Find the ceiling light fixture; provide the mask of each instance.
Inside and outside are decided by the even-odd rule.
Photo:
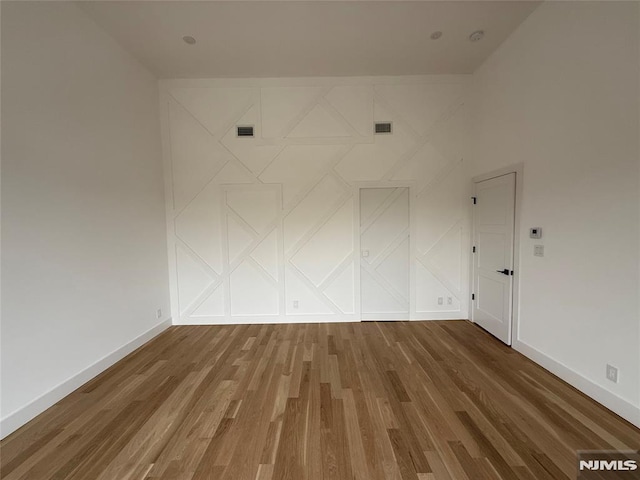
[[[442,37],[442,31],[434,31],[430,36],[430,37],[432,40],[436,40]]]
[[[194,37],[190,36],[185,36],[181,39],[183,39],[183,41],[189,45],[193,45],[196,43],[196,39]]]
[[[482,30],[478,30],[473,32],[469,35],[469,40],[472,42],[476,42],[480,40],[484,37],[484,31]]]

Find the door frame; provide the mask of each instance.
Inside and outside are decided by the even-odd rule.
[[[476,176],[472,178],[472,190],[474,195],[476,183],[513,173],[515,173],[514,235],[513,238],[513,267],[514,271],[512,287],[511,336],[509,340],[510,348],[519,338],[519,305],[520,283],[520,244],[521,242],[520,235],[522,194],[524,175],[524,163],[519,163],[498,169]],[[472,323],[476,323],[473,318],[473,301],[470,295],[474,293],[475,273],[475,264],[473,252],[470,257],[469,296],[468,301],[469,315],[469,319]],[[475,237],[475,209],[472,208],[471,223],[470,252],[472,249]]]
[[[366,321],[362,319],[361,296],[361,280],[360,276],[361,264],[361,243],[360,220],[360,190],[368,188],[408,188],[409,228],[409,254],[410,258],[409,273],[409,310],[407,320],[413,320],[415,309],[415,264],[414,260],[416,256],[415,231],[416,225],[415,218],[414,197],[416,186],[415,181],[360,181],[353,184],[354,213],[353,232],[354,274],[355,312],[359,321]],[[387,314],[380,314],[379,320],[391,320]]]

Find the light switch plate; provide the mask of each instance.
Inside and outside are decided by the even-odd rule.
[[[542,236],[542,229],[539,227],[534,227],[530,228],[530,238],[537,239],[541,238]]]

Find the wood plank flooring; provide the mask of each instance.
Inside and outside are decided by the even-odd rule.
[[[215,326],[173,326],[1,442],[1,477],[7,480],[26,479],[138,480],[147,479],[201,480],[380,480],[573,479],[576,475],[576,449],[639,449],[640,431],[467,321]]]

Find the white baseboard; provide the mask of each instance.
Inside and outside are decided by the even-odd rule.
[[[512,347],[519,352],[601,404],[612,411],[636,426],[640,428],[640,406],[635,405],[600,386],[580,374],[549,357],[533,347],[519,340],[514,340]]]
[[[0,420],[0,439],[4,438],[68,395],[124,357],[153,338],[172,325],[172,320],[170,318],[155,326],[126,344],[100,359],[88,367],[50,390],[21,408],[13,412]]]
[[[409,313],[363,313],[361,317],[361,321],[407,321],[410,317]]]
[[[267,315],[245,316],[232,316],[234,317],[222,316],[217,317],[211,316],[193,317],[183,318],[174,325],[235,325],[258,324],[316,323],[333,323],[360,322],[360,318],[353,314],[334,315],[330,314],[309,314],[307,315]]]
[[[458,309],[457,311],[423,312],[408,314],[365,314],[361,316],[356,314],[309,314],[285,315],[225,316],[214,316],[184,317],[173,324],[177,325],[228,325],[251,324],[276,324],[299,323],[333,323],[396,320],[402,321],[447,320],[457,320],[467,318]]]
[[[411,315],[411,320],[420,321],[443,320],[455,320],[466,319],[469,317],[459,310],[454,311],[450,311],[428,312],[417,312]]]

